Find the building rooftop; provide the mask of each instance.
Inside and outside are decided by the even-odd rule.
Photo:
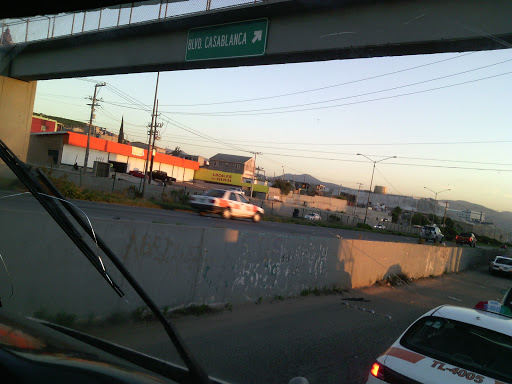
[[[210,158],[210,161],[215,160],[220,161],[224,161],[238,163],[245,163],[253,158],[251,157],[234,155],[224,154],[220,154],[220,153]]]

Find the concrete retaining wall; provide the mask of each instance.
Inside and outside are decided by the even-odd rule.
[[[106,241],[160,306],[178,307],[190,304],[241,303],[255,301],[259,298],[299,295],[302,289],[335,285],[341,288],[353,288],[367,286],[391,274],[401,272],[413,277],[418,277],[441,274],[445,271],[458,271],[477,263],[485,263],[497,251],[466,248],[455,248],[425,245],[346,240],[216,228],[185,227],[180,225],[152,224],[97,219],[93,221],[96,232]],[[5,306],[29,314],[42,308],[50,312],[63,311],[83,316],[134,310],[143,304],[104,257],[104,262],[114,278],[127,293],[126,299],[119,299],[106,283],[46,213],[1,210],[0,215],[0,252],[5,260],[14,283],[14,297],[7,300],[10,290],[4,271],[0,272],[0,295]]]

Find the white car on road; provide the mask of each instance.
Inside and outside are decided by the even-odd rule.
[[[205,212],[219,214],[225,219],[229,219],[233,217],[246,218],[250,218],[255,222],[259,222],[264,214],[264,210],[261,208],[250,203],[242,193],[234,191],[229,191],[218,189],[208,190],[204,195],[193,195],[190,200],[190,205],[201,213]]]
[[[511,258],[504,256],[496,256],[495,259],[490,262],[489,267],[489,271],[492,273],[502,273],[511,274],[512,272],[512,258]]]
[[[385,226],[381,224],[378,224],[374,226],[375,229],[379,229],[384,230],[385,228]]]
[[[321,220],[321,218],[319,214],[315,213],[305,214],[304,218],[308,220],[317,221]]]
[[[367,383],[471,383],[482,384],[512,383],[512,312],[497,301],[479,302],[475,308],[466,308],[454,306],[442,306],[429,311],[410,326],[389,349],[384,352],[371,367]]]

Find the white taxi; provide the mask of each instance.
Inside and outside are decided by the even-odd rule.
[[[203,195],[193,195],[190,200],[190,205],[201,213],[205,212],[219,214],[224,218],[229,219],[233,217],[246,218],[250,218],[255,222],[259,222],[264,214],[264,210],[261,208],[251,204],[243,194],[237,191],[229,190],[213,189],[208,191]]]
[[[393,345],[378,358],[371,368],[367,383],[470,383],[497,384],[512,383],[512,312],[497,301],[479,302],[474,309],[454,306],[442,306],[432,310],[421,317],[406,330]]]

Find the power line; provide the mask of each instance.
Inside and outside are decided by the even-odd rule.
[[[459,142],[411,143],[342,143],[338,144],[330,143],[324,143],[320,144],[314,143],[291,143],[273,142],[285,145],[355,145],[359,146],[368,145],[377,145],[381,146],[394,145],[449,145],[472,144],[497,144],[510,143],[511,141],[498,140],[494,141],[485,141]],[[405,157],[401,157],[402,159],[432,161],[465,163],[489,165],[500,165],[507,166],[512,164],[505,163],[480,162],[459,160],[437,159],[427,158]],[[222,141],[205,136],[199,136],[208,141],[215,141],[224,144],[227,148],[231,148],[243,152],[247,152],[247,150],[230,144],[228,142],[233,140]],[[336,154],[355,155],[352,153],[344,153],[328,151],[316,151],[308,150],[308,152],[317,153]],[[261,148],[288,150],[297,150],[297,148],[292,149],[276,147],[271,147],[258,145],[254,145],[259,142],[252,142],[254,146]],[[122,121],[115,117],[103,107],[99,106],[104,113],[110,118],[117,121]],[[191,143],[179,143],[181,144],[198,146],[198,145]],[[126,124],[138,127],[141,125],[129,123]],[[68,105],[82,106],[82,105],[67,103],[63,103]],[[188,130],[187,132],[191,133],[197,136],[198,134]],[[382,157],[386,155],[373,155],[372,156]],[[173,125],[183,129],[183,128],[175,124],[171,123]],[[142,135],[137,136],[142,138],[146,136]],[[138,135],[130,133],[133,137]],[[166,120],[168,123],[174,120]],[[244,142],[243,140],[238,142]],[[178,138],[183,139],[183,137]]]
[[[512,166],[512,163],[502,163],[484,162],[461,160],[439,159],[431,158],[409,157],[404,157],[400,156],[401,159],[413,160],[430,161],[443,162],[466,163],[474,164],[491,165]],[[276,149],[288,151],[295,151],[304,150],[310,153],[315,153],[332,154],[343,155],[356,156],[358,153],[349,152],[329,151],[313,150],[309,149],[293,148],[287,148],[257,145],[253,145],[253,147],[260,148],[272,149]],[[373,154],[369,154],[369,156],[380,157],[387,157],[388,155]],[[189,138],[178,137],[179,140],[187,139]],[[194,144],[189,142],[183,143],[180,144],[187,144],[192,145]]]
[[[386,162],[385,165],[413,166],[419,167],[434,168],[452,169],[473,170],[487,171],[508,172],[512,172],[512,169],[500,169],[482,168],[470,167],[448,166],[436,165],[420,164],[402,163],[398,163]],[[307,159],[313,159],[327,161],[352,162],[350,163],[368,163],[367,161],[359,160],[340,159],[334,158],[329,158],[315,157],[299,155],[293,155],[274,153],[266,153],[266,155],[271,155],[287,157],[291,157]]]
[[[232,144],[226,143],[220,140],[199,132],[191,128],[168,117],[166,119],[162,118],[160,119],[167,122],[172,125],[184,130],[195,135],[208,139],[232,148],[238,150],[245,152],[249,152],[248,150],[238,147]],[[141,102],[122,91],[111,85],[107,85],[107,88],[112,92],[124,99],[135,103],[140,106],[145,106]],[[148,109],[144,107],[144,110],[149,113]],[[161,115],[166,116],[166,113]]]
[[[214,105],[229,104],[240,103],[264,100],[279,98],[314,92],[322,90],[334,88],[366,81],[388,76],[409,71],[452,60],[460,58],[465,56],[474,54],[476,52],[469,52],[457,56],[415,66],[395,71],[373,76],[332,85],[288,93],[247,99],[226,101],[208,103],[188,104],[163,104],[160,106],[187,107],[205,106]]]
[[[511,74],[512,72],[508,72],[477,79],[470,80],[458,83],[421,90],[402,94],[387,96],[379,98],[363,100],[347,103],[339,104],[328,106],[316,107],[285,111],[277,111],[280,109],[287,109],[322,104],[380,93],[386,92],[430,82],[445,78],[451,77],[487,67],[487,66],[458,73],[418,82],[390,88],[332,99],[322,101],[278,107],[246,110],[230,111],[218,111],[198,113],[194,112],[172,111],[165,112],[176,115],[220,117],[227,116],[225,117],[239,116],[276,114],[283,113],[300,112],[339,107],[383,100],[429,92],[486,80],[501,76]],[[104,101],[107,104],[129,109],[136,110],[142,109],[119,103]],[[489,65],[490,66],[500,64],[505,62],[512,61],[512,59]]]
[[[429,146],[438,144],[443,145],[449,144],[449,145],[482,144],[491,144],[512,143],[512,140],[497,140],[475,141],[440,142],[410,142],[378,143],[331,143],[333,142],[325,143],[315,143],[293,142],[271,141],[238,140],[231,140],[227,139],[223,141],[229,142],[242,143],[252,143],[250,144],[259,143],[273,144],[292,145],[302,145],[309,146],[313,145],[328,146],[363,146],[367,145],[378,146],[399,146],[404,145],[408,146],[415,145],[429,145]],[[171,137],[175,137],[181,139],[191,139],[194,137],[170,136]]]
[[[482,78],[470,80],[458,83],[422,90],[377,98],[332,105],[328,106],[306,108],[286,111],[278,111],[264,112],[266,109],[261,109],[262,112],[254,113],[227,112],[219,113],[197,113],[175,112],[169,112],[174,114],[199,116],[218,117],[246,116],[257,115],[265,115],[289,113],[334,108],[365,103],[391,99],[424,93],[453,87],[477,82],[508,75],[512,73],[512,71],[503,73]]]
[[[404,194],[403,194],[395,187],[393,185],[383,174],[379,169],[380,168],[376,167],[377,172],[381,175],[388,184],[400,195],[405,196]]]
[[[438,77],[417,82],[374,91],[332,99],[321,101],[277,107],[256,109],[249,110],[227,111],[210,112],[208,113],[221,114],[233,114],[264,111],[269,111],[315,105],[328,103],[336,101],[349,99],[381,93],[414,86],[444,79],[465,74],[483,69],[502,64],[512,61],[512,59],[509,59],[499,62],[452,74]],[[177,112],[171,112],[176,114]]]

